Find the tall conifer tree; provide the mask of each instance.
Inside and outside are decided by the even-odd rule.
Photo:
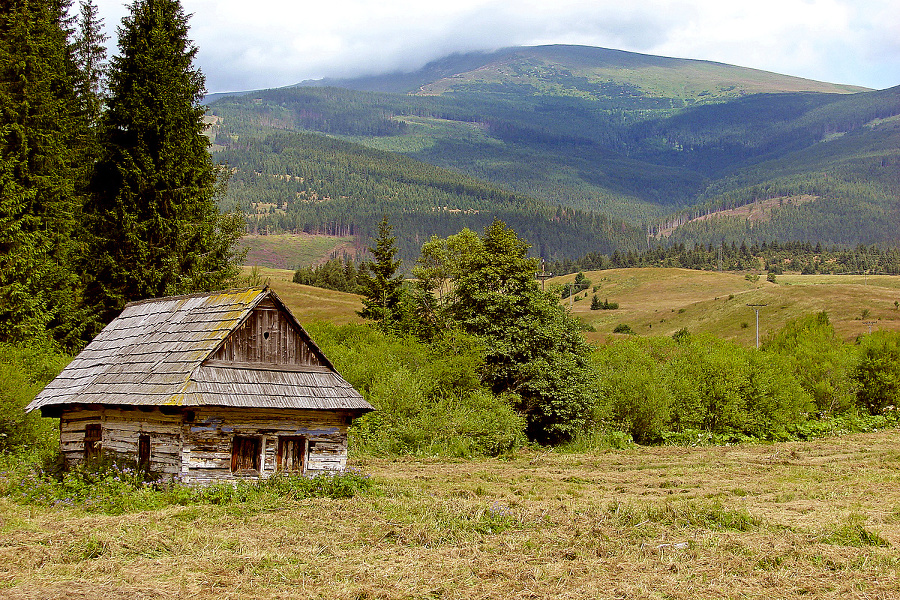
[[[103,19],[99,17],[97,7],[92,0],[80,0],[77,18],[73,48],[74,69],[74,86],[77,98],[77,107],[80,128],[78,149],[80,154],[78,164],[76,187],[81,194],[86,194],[89,181],[99,154],[100,131],[105,85],[105,75],[107,58],[104,44],[107,38],[103,31]]]
[[[378,234],[374,246],[367,248],[373,257],[372,261],[363,262],[360,267],[358,276],[360,291],[364,308],[357,313],[364,318],[377,322],[385,329],[389,330],[395,322],[401,318],[401,311],[403,302],[402,277],[396,274],[401,262],[394,259],[398,252],[395,236],[391,235],[392,227],[385,216],[379,225]]]
[[[92,0],[80,0],[73,52],[77,74],[75,84],[76,92],[79,98],[79,103],[87,125],[93,128],[99,125],[101,116],[107,61],[105,43],[108,38],[103,31],[104,20],[99,17],[98,9]]]
[[[20,342],[50,336],[65,346],[76,346],[83,318],[78,313],[80,282],[73,266],[76,257],[75,230],[79,206],[74,189],[72,146],[76,144],[77,116],[73,108],[76,104],[72,79],[73,65],[67,27],[67,2],[56,0],[0,1],[0,340]]]
[[[111,60],[108,78],[109,96],[104,121],[103,154],[94,174],[90,207],[95,249],[95,266],[90,291],[105,323],[127,302],[136,299],[214,289],[236,273],[232,246],[242,231],[242,221],[235,215],[220,215],[215,202],[223,173],[210,158],[203,120],[205,109],[199,104],[205,92],[203,75],[193,64],[197,49],[188,38],[188,18],[177,0],[135,0],[118,31],[119,54]]]

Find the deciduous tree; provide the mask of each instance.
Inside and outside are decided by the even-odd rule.
[[[453,274],[452,291],[442,309],[446,325],[459,328],[482,339],[486,345],[481,377],[495,394],[512,394],[517,408],[527,417],[529,437],[542,442],[553,442],[570,438],[586,423],[592,401],[592,387],[587,360],[589,349],[575,320],[565,312],[554,295],[540,291],[535,278],[538,261],[527,254],[529,246],[501,221],[496,220],[485,229],[484,236],[470,235],[453,240],[449,273]]]

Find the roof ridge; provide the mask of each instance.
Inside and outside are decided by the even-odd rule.
[[[243,288],[231,288],[206,292],[197,292],[189,294],[144,299],[132,301],[126,304],[124,308],[143,304],[202,297],[218,294],[241,293],[248,292],[252,290],[259,290],[260,293],[269,290],[269,285],[262,286],[254,286]]]

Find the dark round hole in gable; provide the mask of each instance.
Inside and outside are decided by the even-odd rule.
[[[263,339],[268,339],[270,335],[269,332],[264,332],[263,337],[265,338]]]

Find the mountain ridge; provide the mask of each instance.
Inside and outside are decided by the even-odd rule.
[[[780,84],[779,92],[812,91],[831,93],[852,93],[871,90],[864,87],[824,82],[713,61],[659,56],[613,49],[578,45],[552,44],[535,46],[506,47],[495,51],[456,53],[431,61],[416,71],[384,73],[378,75],[350,78],[327,78],[299,82],[296,86],[337,87],[373,92],[439,94],[443,92],[437,82],[458,79],[464,74],[502,65],[509,65],[512,59],[543,61],[544,65],[567,64],[585,73],[607,76],[612,80],[633,81],[630,77],[615,76],[617,71],[663,69],[683,71],[685,82],[702,78],[698,71],[714,69],[726,71],[733,74],[735,81],[732,85],[737,89],[743,80],[745,93],[757,93],[771,90],[772,85]]]

